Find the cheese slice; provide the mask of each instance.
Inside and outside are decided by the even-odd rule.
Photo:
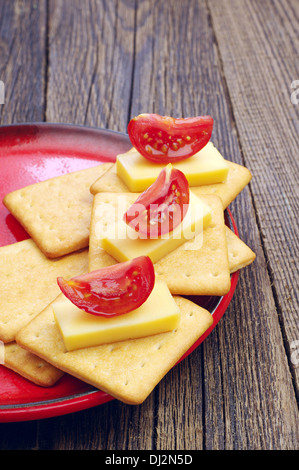
[[[179,162],[173,163],[173,167],[177,168],[185,174],[190,186],[198,186],[225,182],[227,178],[229,167],[227,162],[211,141],[205,147],[193,156],[185,160]],[[142,192],[148,188],[157,178],[159,174],[165,165],[151,162],[146,159],[137,152],[134,147],[126,153],[117,156],[116,163],[116,170],[117,174],[124,182],[131,192]]]
[[[139,338],[173,330],[177,328],[180,318],[180,310],[164,281],[156,281],[155,285],[148,299],[138,308],[128,313],[109,318],[92,315],[78,308],[68,299],[62,295],[55,301],[52,304],[55,319],[64,341],[65,346],[68,351],[131,339]]]
[[[154,263],[187,241],[191,240],[198,235],[210,224],[212,215],[210,207],[190,191],[190,198],[187,212],[182,222],[170,233],[165,234],[158,238],[139,238],[138,233],[121,219],[116,222],[109,225],[105,231],[101,240],[101,247],[109,254],[119,262],[127,261],[139,256],[149,256]]]

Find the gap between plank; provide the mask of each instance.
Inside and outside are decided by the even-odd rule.
[[[44,104],[43,121],[46,122],[47,120],[47,101],[48,89],[49,67],[49,0],[45,0],[46,3],[45,6],[46,17],[45,22],[45,61],[44,82],[45,80],[44,87]]]
[[[131,85],[130,92],[128,109],[127,124],[128,125],[131,118],[131,113],[133,104],[132,102],[133,98],[134,80],[135,76],[136,58],[136,51],[137,31],[137,16],[138,0],[135,0],[134,13],[134,29],[133,50],[133,59],[132,66],[131,81]]]

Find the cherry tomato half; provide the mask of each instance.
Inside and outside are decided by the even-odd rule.
[[[157,238],[167,233],[172,232],[174,228],[180,224],[185,216],[188,209],[189,201],[189,185],[184,173],[168,164],[160,173],[158,177],[152,185],[140,195],[132,206],[127,211],[124,215],[124,221],[136,231],[139,233],[140,238]]]
[[[79,276],[75,277],[68,281],[59,276],[57,279],[58,285],[65,296],[74,304],[81,309],[91,314],[109,317],[127,313],[137,308],[143,304],[150,294],[154,286],[155,278],[154,268],[151,259],[146,256],[141,256],[132,260],[120,263],[110,266]]]
[[[203,148],[210,140],[213,128],[213,118],[210,116],[204,116],[185,118],[175,118],[153,114],[141,114],[129,121],[128,130],[128,134],[132,144],[140,154],[150,161],[161,163],[170,163],[186,159],[192,156]]]

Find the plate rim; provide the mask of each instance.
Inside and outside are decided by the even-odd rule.
[[[89,390],[62,397],[33,402],[2,405],[0,403],[0,423],[11,422],[19,422],[37,420],[64,415],[91,408],[115,400],[111,395],[95,388]],[[113,136],[117,135],[128,139],[128,135],[124,132],[99,127],[68,123],[44,122],[22,122],[20,123],[5,124],[0,126],[0,135],[7,129],[20,128],[24,129],[36,126],[40,129],[71,129],[83,132],[91,131],[99,134],[99,136],[104,134]],[[234,294],[237,284],[239,275],[239,271],[231,274],[231,287],[229,291],[226,295],[220,296],[218,302],[211,312],[214,318],[214,322],[211,326],[185,353],[176,364],[177,365],[194,351],[204,340],[216,326],[224,314],[228,307]],[[239,236],[237,225],[228,206],[225,210],[230,227],[235,234]]]
[[[86,126],[82,124],[62,123],[57,122],[53,121],[49,122],[41,121],[33,121],[31,122],[23,122],[6,124],[0,125],[0,133],[6,129],[11,129],[20,127],[23,128],[28,128],[36,126],[42,128],[59,128],[57,129],[63,128],[68,129],[68,128],[81,130],[82,131],[93,131],[101,133],[120,135],[129,139],[127,133],[122,131],[118,131],[111,129],[93,126]]]

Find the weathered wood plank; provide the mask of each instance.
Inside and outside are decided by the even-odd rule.
[[[45,100],[44,95],[46,67],[46,25],[47,21],[46,0],[35,1],[31,0],[24,1],[20,0],[5,0],[0,3],[0,80],[4,82],[5,92],[5,104],[0,104],[0,124],[12,124],[20,122],[44,121],[44,106]],[[38,434],[38,425],[35,421],[26,423],[15,423],[2,424],[0,432],[1,438],[1,449],[22,449],[35,448]]]
[[[249,448],[257,446],[279,448],[294,445],[296,424],[293,418],[297,408],[276,310],[269,276],[256,222],[250,192],[248,187],[232,205],[240,230],[241,237],[258,253],[258,276],[253,267],[240,275],[240,284],[234,301],[227,312],[228,321],[224,320],[217,332],[203,346],[203,374],[191,386],[187,379],[190,371],[188,361],[172,372],[159,386],[159,401],[157,413],[157,449],[170,448],[174,441],[179,448],[187,445],[194,448]],[[154,7],[145,1],[138,4],[135,67],[131,117],[141,112],[154,112],[182,116],[208,113],[215,117],[215,129],[213,133],[213,140],[227,158],[243,164],[243,157],[239,146],[235,119],[230,106],[230,97],[221,73],[221,58],[218,54],[209,13],[204,3],[194,2],[156,2]],[[231,362],[238,353],[239,338],[245,338],[241,354],[242,360],[254,370],[249,381],[243,376],[241,366],[236,369]],[[182,417],[187,414],[193,418],[189,422],[195,422],[201,430],[205,422],[204,437],[193,428],[182,434]],[[267,404],[283,396],[288,396],[291,410],[288,414],[285,425],[281,423],[285,400],[280,401],[277,409]],[[249,439],[246,420],[242,413],[245,400],[249,403],[247,412],[251,416],[252,435],[259,434],[255,444]],[[259,294],[258,319],[252,318],[253,298],[250,289]],[[264,358],[263,368],[272,370],[261,380],[257,359],[260,355]],[[234,323],[236,309],[243,312],[243,323]],[[227,373],[234,377],[234,386],[229,387],[226,381]],[[251,350],[245,347],[248,342],[254,345],[257,357],[253,356]],[[257,324],[263,326],[260,335],[256,335]],[[277,360],[276,366],[272,364],[274,350]],[[231,342],[231,348],[226,350],[227,337]],[[201,402],[204,398],[204,415],[201,414]],[[272,422],[278,426],[273,435]],[[201,354],[197,350],[193,357],[200,358]],[[186,408],[192,397],[193,407]],[[204,397],[200,394],[204,383]],[[186,398],[185,402],[179,400],[178,396]],[[244,297],[242,288],[249,293]],[[178,404],[175,411],[172,403]],[[186,436],[191,438],[187,444]]]
[[[40,421],[38,430],[37,449],[42,450],[50,449],[57,450],[112,450],[114,451],[127,449],[131,450],[152,449],[153,428],[152,421],[153,417],[148,402],[136,407],[131,407],[115,400],[103,405],[52,419],[48,419]]]
[[[234,138],[229,125],[229,112],[221,86],[221,81],[217,73],[215,52],[212,47],[212,30],[207,19],[207,11],[204,5],[197,2],[156,2],[154,9],[148,2],[140,2],[137,14],[137,33],[134,84],[131,117],[141,112],[155,112],[177,116],[183,116],[201,114],[211,114],[217,117],[214,139],[226,151],[234,149],[236,160],[240,159],[237,142]],[[204,377],[204,371],[207,366],[202,358],[202,347],[189,358],[168,374],[158,387],[159,399],[157,412],[156,445],[158,449],[170,449],[174,446],[178,449],[202,449],[204,445],[203,426],[205,419],[203,409],[206,405],[202,393]],[[222,134],[223,128],[217,122],[228,124],[225,135],[230,135],[231,139],[223,139]],[[219,408],[223,408],[221,397],[217,393]],[[221,389],[221,376],[217,385]],[[206,64],[200,68],[198,64]],[[203,368],[198,366],[204,362]],[[176,403],[175,409],[172,403]]]
[[[46,115],[47,121],[66,122],[75,124],[108,128],[119,131],[126,132],[130,106],[134,53],[135,23],[135,1],[119,1],[93,0],[83,3],[79,0],[72,0],[71,4],[62,0],[49,0],[49,42],[47,104]],[[91,447],[101,449],[152,449],[152,435],[154,427],[154,396],[151,396],[141,407],[129,407],[118,402],[113,402],[63,419],[69,420],[73,423],[67,429],[54,425],[56,437],[53,448],[86,448],[86,442],[80,441],[81,429],[86,428],[85,436],[90,436]],[[43,443],[43,437],[47,432],[48,427],[40,431],[40,439]]]
[[[298,3],[294,1],[265,1],[261,9],[260,2],[234,1],[227,2],[220,9],[218,1],[210,0],[210,5],[212,18],[223,63],[223,68],[237,126],[241,146],[245,163],[251,168],[254,176],[251,184],[257,218],[261,232],[263,245],[268,263],[267,267],[270,275],[274,294],[288,353],[291,354],[291,344],[298,340],[298,290],[299,286],[298,265],[299,232],[298,215],[299,210],[298,185],[299,168],[298,161],[298,137],[299,107],[291,101],[291,84],[299,75]],[[294,369],[298,394],[299,378],[299,367]]]
[[[214,92],[212,85],[217,82],[213,77],[215,69],[209,66],[213,51],[207,43],[207,37],[211,37],[212,31],[206,21],[207,13],[204,5],[197,2],[166,2],[160,1],[154,2],[142,1],[138,3],[134,77],[131,117],[143,112],[154,112],[176,116],[182,116],[212,113]],[[202,383],[204,379],[204,371],[201,366],[202,358],[202,348],[200,348],[188,358],[171,371],[157,387],[157,419],[155,444],[157,449],[202,449],[204,444]],[[224,111],[223,121],[225,117],[225,101],[218,114]],[[218,125],[214,134],[220,138],[220,129]],[[206,67],[198,67],[198,63],[206,63]]]
[[[75,124],[102,127],[126,132],[130,98],[133,61],[134,33],[134,2],[122,1],[109,2],[109,1],[93,0],[83,3],[77,0],[70,2],[58,0],[49,0],[49,40],[47,104],[46,116],[47,121],[66,122]]]
[[[271,291],[270,281],[267,277],[267,267],[262,248],[254,244],[257,255],[256,262],[241,273],[235,295],[229,308],[218,327],[219,344],[215,339],[214,334],[209,337],[204,344],[208,351],[213,351],[212,368],[207,370],[208,380],[206,400],[210,400],[212,407],[206,406],[208,415],[206,419],[206,440],[208,448],[247,449],[294,449],[298,444],[298,420],[297,407],[288,362],[286,356],[275,303]],[[220,408],[215,393],[223,394],[223,408]],[[215,379],[214,370],[221,374],[221,390]],[[248,221],[248,229],[254,229],[249,212]],[[216,416],[218,426],[211,426]],[[213,410],[217,410],[217,414],[213,416]]]
[[[4,83],[5,91],[5,104],[0,104],[0,124],[9,124],[30,121],[43,121],[44,117],[45,60],[46,42],[46,0],[37,1],[31,0],[26,1],[18,0],[13,2],[5,0],[0,3],[0,80]]]
[[[297,247],[291,236],[291,225],[282,226],[281,219],[287,215],[294,224],[296,180],[295,143],[298,120],[297,107],[289,103],[289,84],[296,76],[295,62],[297,51],[295,1],[271,2],[247,2],[236,0],[199,2],[195,0],[169,1],[92,0],[84,2],[75,1],[49,0],[49,54],[41,54],[46,42],[45,27],[47,23],[45,2],[3,2],[0,6],[0,30],[0,45],[9,44],[8,50],[1,49],[0,72],[4,70],[13,88],[6,89],[8,100],[5,108],[0,106],[1,122],[41,120],[100,126],[125,131],[128,118],[141,112],[154,112],[182,116],[209,113],[215,118],[214,142],[228,159],[247,165],[253,172],[253,181],[231,206],[242,237],[257,254],[256,263],[242,271],[234,299],[224,317],[209,338],[188,358],[170,372],[142,406],[131,407],[115,401],[90,410],[38,422],[3,425],[2,448],[59,449],[289,449],[298,447],[297,406],[285,346],[289,347],[296,316],[290,309],[297,306],[292,296],[289,308],[285,291],[296,282],[280,250],[286,250],[286,259],[292,262],[291,251]],[[267,192],[277,195],[281,193],[286,205],[281,208],[268,196]],[[278,123],[285,122],[284,135],[289,137],[286,146]],[[34,75],[35,88],[29,94],[30,75]],[[47,104],[44,115],[42,91],[46,91]],[[271,223],[280,238],[274,242]],[[42,86],[47,67],[47,90]],[[279,180],[276,175],[282,167],[285,171]],[[287,322],[285,311],[292,317]],[[35,55],[31,56],[28,43]],[[22,81],[25,69],[27,79]],[[23,56],[31,59],[23,62]],[[287,234],[290,241],[284,243]]]
[[[290,369],[294,372],[298,382],[298,369],[294,369],[285,356],[285,347],[289,353],[291,343],[298,338],[298,300],[297,296],[298,272],[294,262],[298,247],[298,211],[297,182],[298,168],[295,124],[297,112],[290,100],[289,86],[296,73],[296,56],[298,64],[298,51],[294,46],[298,41],[295,10],[295,4],[291,2],[263,2],[263,8],[259,2],[228,1],[220,7],[219,2],[212,0],[208,2],[221,58],[227,90],[231,103],[244,163],[253,172],[253,179],[250,185],[254,206],[254,211],[241,199],[233,207],[243,235],[252,240],[257,255],[256,270],[253,266],[244,272],[233,304],[235,310],[241,318],[248,321],[247,327],[243,324],[235,338],[240,341],[240,362],[234,373],[252,371],[253,376],[246,379],[255,392],[247,396],[247,390],[243,388],[245,408],[240,408],[235,421],[235,429],[250,422],[251,434],[241,436],[235,433],[226,433],[228,446],[256,448],[296,448],[298,444],[298,412]],[[250,409],[252,398],[260,408],[255,421]],[[257,227],[251,224],[255,213],[262,241],[255,243],[258,238]],[[248,298],[245,305],[239,303],[243,288]],[[266,428],[261,416],[272,416]],[[246,360],[245,350],[249,343],[251,347]],[[236,393],[226,388],[226,397]],[[241,387],[237,379],[230,384]],[[237,349],[230,356],[238,358]],[[239,343],[229,342],[229,347]],[[227,321],[235,317],[226,316]],[[259,385],[255,391],[253,384]]]

